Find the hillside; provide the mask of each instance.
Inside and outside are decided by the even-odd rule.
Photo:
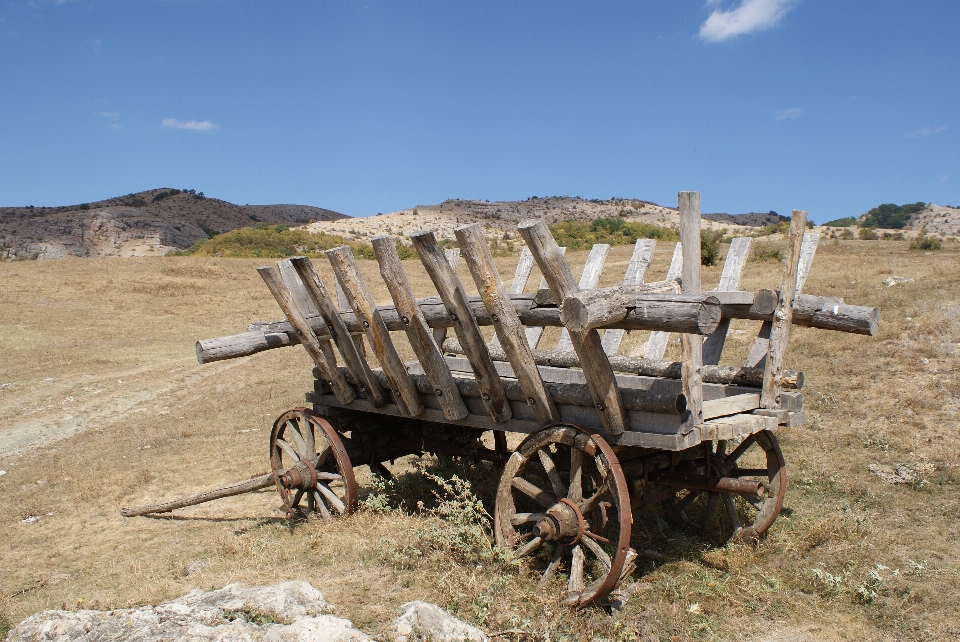
[[[740,214],[716,213],[704,214],[703,218],[709,220],[729,225],[736,225],[756,227],[761,227],[769,225],[776,225],[791,221],[789,217],[780,215],[773,211],[756,213],[755,212]]]
[[[258,222],[292,225],[306,224],[312,221],[342,219],[345,215],[321,208],[301,205],[239,205],[189,192],[164,188],[130,194],[93,203],[56,207],[0,207],[0,260],[20,258],[60,258],[66,256],[129,256],[160,255],[172,249],[182,249],[218,233],[252,225]]]
[[[486,237],[507,240],[516,237],[516,225],[525,219],[542,217],[550,224],[566,221],[588,222],[601,217],[622,217],[630,222],[639,222],[675,229],[679,226],[679,215],[676,209],[634,199],[587,200],[576,197],[535,197],[522,201],[447,200],[437,205],[418,205],[413,208],[371,217],[317,222],[307,225],[309,231],[339,235],[351,241],[367,241],[375,235],[388,234],[403,237],[416,230],[431,229],[442,239],[454,239],[454,228],[476,221],[482,223]],[[704,227],[736,227],[729,224],[704,220]]]
[[[960,234],[960,208],[955,207],[941,206],[929,203],[922,210],[912,215],[906,224],[906,229],[917,231],[925,229],[929,234],[954,235]]]

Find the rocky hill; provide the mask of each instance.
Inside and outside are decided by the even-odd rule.
[[[23,258],[60,258],[66,256],[130,256],[161,255],[172,249],[182,249],[220,232],[254,225],[259,222],[292,226],[348,218],[342,214],[321,208],[301,205],[237,205],[188,190],[162,188],[130,194],[93,203],[56,207],[0,207],[0,260]]]
[[[929,203],[922,210],[912,215],[907,222],[906,229],[916,231],[924,230],[930,234],[938,234],[946,236],[960,234],[960,207],[941,206]]]
[[[776,225],[781,223],[790,221],[790,217],[780,215],[773,211],[768,212],[736,214],[720,213],[703,214],[703,218],[709,220],[729,225],[736,225],[756,227],[761,227],[769,225]]]
[[[366,242],[375,235],[386,234],[403,237],[416,230],[431,229],[442,239],[454,239],[454,228],[473,222],[481,222],[486,237],[508,239],[515,237],[517,224],[525,219],[542,217],[550,224],[570,220],[587,222],[602,217],[622,217],[631,222],[639,222],[677,229],[679,225],[679,215],[676,209],[641,200],[628,199],[592,200],[560,196],[554,197],[535,197],[522,201],[447,200],[437,205],[419,205],[413,208],[369,217],[317,222],[307,225],[310,231],[339,235],[351,241]],[[704,226],[734,228],[739,226],[704,219]]]

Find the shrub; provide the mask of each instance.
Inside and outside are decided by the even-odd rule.
[[[322,233],[316,234],[300,230],[292,230],[283,225],[270,226],[263,221],[254,226],[229,231],[198,242],[186,250],[172,252],[178,256],[192,255],[203,256],[218,256],[236,258],[285,258],[297,255],[319,257],[326,250],[341,246],[349,246],[357,259],[375,260],[375,256],[372,246],[362,243],[350,242],[341,236]],[[398,244],[397,250],[401,259],[417,258],[417,254],[412,248]]]
[[[923,250],[927,251],[932,250],[938,250],[942,249],[942,242],[937,238],[926,236],[925,232],[920,235],[911,242],[909,249],[914,250]]]
[[[856,217],[843,217],[823,224],[828,227],[848,227],[856,224]]]
[[[764,262],[770,260],[782,261],[783,257],[782,250],[768,243],[757,243],[753,246],[751,259],[755,262]]]
[[[852,231],[848,229],[844,228],[839,233],[837,238],[844,240],[851,240],[855,238]]]
[[[679,240],[679,235],[674,230],[649,224],[629,222],[620,217],[602,217],[588,223],[573,221],[566,221],[549,226],[558,244],[573,250],[588,248],[597,243],[606,243],[612,245],[627,245],[635,243],[637,239],[646,238],[668,241]]]
[[[90,207],[88,203],[81,203],[79,207],[80,210],[89,210],[89,206]]]
[[[888,229],[902,229],[906,224],[912,215],[922,210],[927,204],[923,202],[919,202],[900,206],[890,203],[881,205],[870,210],[862,217],[861,224],[866,227],[874,227]]]
[[[858,232],[858,238],[861,240],[877,240],[878,236],[874,229],[867,227],[863,227]]]
[[[701,264],[707,266],[712,266],[716,264],[719,258],[719,246],[728,229],[724,228],[719,230],[701,229],[700,235],[701,239]]]

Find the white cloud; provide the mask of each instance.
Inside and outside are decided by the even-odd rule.
[[[198,121],[194,120],[182,121],[170,118],[162,120],[162,125],[165,127],[175,129],[185,129],[195,131],[212,131],[218,129],[218,125],[213,124],[210,120]]]
[[[918,130],[906,133],[905,136],[909,138],[922,137],[938,134],[948,129],[944,126],[938,126],[936,127],[928,127]]]
[[[725,10],[718,7],[718,0],[707,0],[707,7],[715,7],[708,18],[701,26],[699,35],[702,40],[709,42],[719,42],[757,31],[768,29],[776,25],[798,0],[741,0],[739,6]]]
[[[793,108],[777,111],[773,113],[774,117],[778,120],[796,119],[800,117],[803,113],[802,109],[794,107],[796,108]]]

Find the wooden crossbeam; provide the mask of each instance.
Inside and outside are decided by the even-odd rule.
[[[648,359],[661,360],[664,356],[669,339],[670,333],[666,332],[658,331],[651,333],[641,355],[633,355],[636,356],[642,356]],[[680,278],[682,273],[683,263],[683,258],[682,243],[676,243],[666,278],[668,280]]]
[[[463,287],[443,253],[432,231],[420,231],[412,234],[410,238],[450,317],[456,334],[472,367],[478,385],[482,391],[481,398],[490,417],[498,423],[509,420],[513,415],[502,385],[490,358],[488,349],[471,310]]]
[[[638,239],[635,244],[633,252],[624,275],[623,285],[630,286],[642,284],[646,270],[651,262],[656,243],[656,239]],[[611,329],[605,331],[602,338],[602,345],[605,353],[609,355],[617,354],[625,332],[621,329]]]
[[[365,333],[384,372],[391,384],[395,403],[405,416],[416,416],[422,413],[424,409],[414,383],[411,379],[391,339],[387,328],[372,296],[366,286],[350,248],[345,245],[325,252],[344,291],[356,314],[362,319]]]
[[[380,267],[380,273],[391,295],[397,311],[401,317],[407,337],[432,386],[432,391],[436,396],[445,417],[451,420],[459,420],[465,418],[468,412],[451,373],[445,361],[420,308],[415,299],[407,277],[401,266],[394,238],[390,236],[377,236],[372,239],[372,245]]]
[[[718,291],[738,291],[742,274],[749,251],[752,239],[745,237],[739,237],[732,240],[725,260],[718,287]],[[715,365],[719,362],[731,321],[729,318],[722,318],[716,330],[703,343],[703,364]]]
[[[533,257],[528,248],[524,247],[521,252],[515,272],[514,277],[509,290],[509,295],[522,294],[530,275],[534,261]],[[499,336],[495,334],[488,344],[491,348],[499,347]]]
[[[601,275],[602,269],[610,249],[610,245],[606,244],[595,244],[591,249],[586,262],[578,285],[580,291],[587,290],[591,290],[596,288]],[[572,344],[569,337],[569,333],[565,327],[561,332],[556,349],[560,351],[568,351],[572,349]]]
[[[531,326],[526,328],[525,332],[528,343],[532,349],[536,349],[542,337],[545,328],[541,326]],[[538,290],[542,290],[548,287],[546,276],[542,276],[538,286]],[[565,254],[566,250],[566,247],[560,247],[561,254]]]
[[[547,391],[541,378],[530,347],[526,340],[522,325],[499,276],[479,224],[475,223],[455,229],[455,233],[464,257],[486,308],[489,313],[501,346],[516,374],[518,382],[535,417],[544,425],[560,421],[560,415],[551,396]]]

